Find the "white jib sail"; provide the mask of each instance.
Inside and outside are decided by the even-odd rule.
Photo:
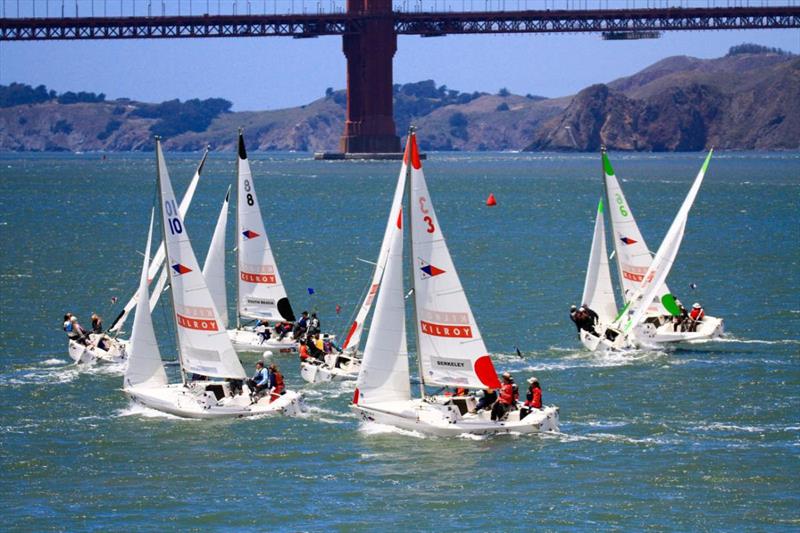
[[[620,318],[620,324],[626,333],[641,322],[647,311],[645,302],[651,301],[669,274],[682,242],[689,212],[695,200],[714,151],[712,149],[707,156],[689,191],[654,258],[643,280],[631,299],[631,304],[626,315]]]
[[[623,304],[629,302],[631,296],[636,290],[643,279],[652,262],[652,257],[636,222],[632,211],[626,200],[606,153],[602,151],[602,161],[604,173],[608,212],[610,217],[612,232],[612,238],[614,245],[623,299]],[[654,297],[655,301],[650,306],[647,311],[653,314],[666,315],[671,313],[661,303],[662,296],[670,294],[668,288],[665,283]]]
[[[389,218],[393,225],[389,237],[385,269],[376,301],[374,314],[364,350],[363,358],[357,382],[354,403],[366,404],[389,401],[410,401],[410,383],[405,318],[405,302],[403,286],[403,238],[402,221],[398,225],[397,211],[391,210]]]
[[[222,327],[226,329],[228,322],[227,297],[225,275],[225,238],[229,206],[230,186],[224,200],[212,238],[203,268],[203,276],[204,276],[221,321]]]
[[[418,345],[422,379],[426,385],[461,386],[472,388],[499,387],[499,381],[493,364],[484,344],[450,254],[427,188],[416,142],[416,135],[412,132],[409,136],[411,173],[410,224],[412,239],[411,255],[414,280],[414,297],[416,308]]]
[[[244,379],[245,373],[222,323],[198,263],[177,206],[159,140],[156,145],[162,220],[162,231],[166,247],[167,265],[169,269],[171,291],[178,338],[180,360],[183,371],[210,377]]]
[[[190,206],[200,178],[206,160],[209,152],[207,148],[180,203],[179,208],[181,218],[184,219]],[[137,304],[138,298],[138,290],[128,301],[115,321],[109,329],[110,332],[115,333],[121,330],[129,314]],[[163,263],[164,257],[164,244],[162,242],[157,249],[149,268],[148,273],[148,282],[155,278]],[[161,274],[150,299],[150,310],[153,311],[163,291],[166,282],[167,276],[166,272],[162,270]]]
[[[280,276],[270,245],[264,225],[247,156],[242,132],[239,131],[238,152],[237,218],[238,280],[238,314],[242,317],[275,321],[285,320],[295,321],[294,315]]]
[[[359,308],[355,318],[342,345],[343,350],[353,353],[357,351],[367,316],[380,286],[389,253],[390,246],[395,233],[402,227],[402,201],[405,194],[407,165],[404,160],[402,165],[392,202],[379,255],[367,293]]]
[[[141,306],[135,313],[128,364],[124,378],[124,387],[139,386],[147,386],[151,387],[164,386],[168,383],[154,331],[152,320],[151,311],[148,306]],[[148,269],[154,217],[154,213],[152,211],[139,287],[139,292],[144,298],[148,298]]]
[[[598,203],[594,232],[581,303],[587,305],[597,313],[601,323],[609,324],[617,318],[617,310],[613,287],[611,280],[606,244],[602,198]]]

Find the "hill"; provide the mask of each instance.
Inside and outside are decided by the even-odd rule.
[[[588,87],[575,95],[558,98],[513,95],[503,88],[496,94],[459,92],[428,80],[394,87],[395,119],[400,136],[412,122],[418,126],[422,150],[533,150],[596,151],[602,144],[614,150],[679,151],[703,150],[711,146],[726,149],[800,149],[800,57],[754,45],[740,45],[723,58],[703,59],[681,56],[666,58],[631,76]],[[234,150],[236,128],[245,127],[252,149],[310,151],[335,150],[344,127],[345,93],[328,88],[323,97],[300,107],[258,112],[231,112],[231,102],[217,98],[150,104],[127,99],[107,100],[105,95],[83,92],[58,94],[42,86],[34,88],[22,84],[0,85],[0,151],[113,151],[152,150],[154,134],[162,135],[167,150],[194,151],[209,145],[216,150]]]

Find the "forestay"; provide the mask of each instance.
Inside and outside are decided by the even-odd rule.
[[[162,217],[162,226],[169,270],[171,289],[178,339],[180,360],[183,371],[211,377],[243,379],[245,374],[226,332],[199,266],[177,206],[159,140],[156,144],[159,188]]]
[[[387,253],[383,275],[375,306],[375,310],[365,348],[353,403],[367,404],[388,401],[410,401],[410,387],[405,319],[405,302],[403,286],[403,238],[402,221],[399,216],[399,206],[393,206],[388,219],[391,223],[386,235]],[[405,182],[405,176],[401,175],[398,181]]]
[[[463,386],[472,388],[499,387],[498,377],[479,331],[451,257],[427,188],[416,142],[416,134],[409,135],[411,171],[410,204],[409,215],[412,239],[411,260],[417,323],[418,346],[422,378],[426,385]]]
[[[594,232],[585,281],[581,302],[587,305],[597,313],[602,323],[609,324],[617,317],[617,310],[608,261],[604,223],[603,202],[601,198],[598,204]]]
[[[612,234],[623,297],[623,304],[628,303],[631,296],[636,290],[643,279],[652,262],[652,257],[624,195],[605,151],[602,151],[602,160],[608,208],[611,224]],[[671,314],[662,303],[663,298],[667,295],[667,302],[672,300],[668,287],[664,283],[654,296],[655,301],[648,307],[647,312],[654,314],[663,315]]]
[[[149,306],[141,306],[136,310],[133,326],[129,359],[124,381],[125,386],[139,386],[154,387],[167,385],[167,379],[153,327],[151,312]],[[144,298],[148,298],[148,269],[151,245],[154,216],[152,211],[139,286],[139,292]]]
[[[404,161],[401,167],[388,218],[381,247],[370,285],[354,320],[342,345],[342,349],[351,352],[357,351],[361,336],[364,328],[364,324],[374,300],[380,286],[389,253],[391,243],[396,233],[402,233],[402,202],[405,191],[406,181],[407,165]]]
[[[182,219],[185,218],[190,206],[206,161],[209,151],[207,148],[193,176],[178,208]],[[110,332],[115,333],[120,331],[126,321],[129,314],[137,304],[139,294],[137,290],[124,307],[109,329]],[[159,246],[150,264],[147,275],[148,279],[148,283],[154,279],[158,273],[164,261],[164,246],[163,241]],[[167,273],[163,269],[150,298],[150,308],[151,312],[155,307],[165,286],[167,278]]]
[[[664,281],[668,276],[681,245],[684,234],[689,212],[695,200],[712,156],[712,149],[707,156],[687,195],[669,229],[650,266],[642,282],[631,299],[631,305],[626,315],[620,318],[620,324],[626,333],[641,322],[647,311],[647,304],[658,292]]]
[[[226,328],[228,323],[227,296],[225,274],[225,238],[229,206],[230,186],[224,200],[212,238],[203,268],[203,276],[204,276],[221,321],[222,329]]]
[[[275,321],[284,320],[295,321],[294,315],[280,276],[270,245],[264,225],[246,151],[242,132],[240,130],[238,139],[237,192],[237,240],[239,277],[238,282],[238,314],[242,317]]]

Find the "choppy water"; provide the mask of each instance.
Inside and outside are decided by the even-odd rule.
[[[431,193],[456,263],[490,351],[500,353],[496,366],[513,371],[520,382],[534,372],[543,383],[545,402],[561,406],[563,436],[438,439],[359,424],[346,408],[352,393],[347,385],[304,386],[293,359],[279,359],[291,387],[305,390],[310,410],[304,417],[213,422],[184,421],[131,406],[121,393],[118,368],[79,370],[69,364],[59,319],[69,309],[87,321],[93,310],[112,320],[111,296],[126,300],[136,283],[154,189],[153,155],[68,155],[0,156],[0,450],[2,529],[219,529],[339,530],[543,529],[798,530],[800,519],[800,154],[716,154],[693,212],[670,287],[686,302],[701,300],[710,314],[725,317],[729,338],[680,350],[620,356],[596,356],[580,351],[566,308],[580,297],[596,202],[602,190],[597,155],[433,154],[425,165]],[[370,266],[355,258],[375,258],[398,168],[396,163],[315,162],[292,154],[252,154],[253,169],[267,227],[295,310],[318,307],[324,326],[341,332],[370,275]],[[649,245],[656,247],[701,164],[702,155],[611,155]],[[186,223],[199,257],[204,256],[220,203],[235,174],[232,154],[212,154]],[[181,195],[200,155],[168,154],[175,188]],[[167,312],[154,314],[165,358],[175,352]],[[490,191],[499,199],[496,209],[483,206]],[[257,355],[243,357],[249,371]]]

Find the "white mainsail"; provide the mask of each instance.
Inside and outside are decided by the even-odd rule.
[[[167,385],[167,379],[153,327],[151,312],[149,306],[141,306],[135,313],[132,333],[130,341],[131,345],[128,364],[125,374],[124,382],[125,386],[163,386]],[[154,216],[152,211],[139,287],[139,292],[144,298],[148,298],[148,269],[151,245]]]
[[[601,323],[608,324],[615,320],[617,316],[617,310],[608,261],[604,223],[603,202],[601,198],[598,204],[594,232],[581,303],[587,305],[597,313]]]
[[[427,188],[417,146],[415,133],[409,135],[410,153],[410,211],[408,215],[412,237],[411,256],[419,359],[423,382],[428,385],[461,386],[472,388],[498,388],[500,384],[493,363],[487,351],[451,257]]]
[[[636,222],[632,211],[627,202],[605,151],[602,151],[602,158],[608,210],[610,218],[612,231],[612,238],[614,245],[623,299],[623,304],[627,304],[643,279],[652,262],[652,257]],[[664,283],[654,296],[654,301],[649,305],[647,312],[662,315],[673,314],[663,305],[662,301],[666,295],[666,301],[672,301],[668,287]]]
[[[713,154],[713,148],[707,156],[690,189],[641,283],[637,288],[630,300],[631,304],[625,315],[620,317],[618,324],[626,333],[639,324],[647,312],[647,305],[659,292],[671,269],[680,248],[684,234],[689,212],[695,200]]]
[[[282,282],[270,245],[264,225],[245,148],[242,130],[238,137],[237,191],[237,234],[238,266],[239,271],[237,312],[240,317],[273,321],[287,320],[294,321],[295,317]]]
[[[405,302],[403,286],[403,239],[402,220],[396,216],[397,211],[393,209],[388,218],[392,223],[388,238],[387,257],[370,330],[367,339],[353,403],[358,404],[366,404],[389,401],[410,401],[410,383],[405,318]],[[402,175],[399,180],[405,181]]]
[[[206,161],[209,152],[209,148],[207,148],[180,203],[179,208],[181,218],[184,219],[190,206]],[[138,300],[138,289],[126,304],[109,329],[110,332],[115,333],[119,332],[123,326],[129,314],[137,304]],[[163,241],[159,246],[150,264],[148,272],[148,282],[155,278],[162,266],[164,259],[164,245]],[[155,307],[165,286],[167,278],[167,273],[163,269],[150,298],[150,308],[151,312]]]
[[[230,187],[229,187],[218,218],[203,268],[203,274],[221,320],[222,327],[226,329],[228,322],[227,297],[225,275],[225,238],[229,206]]]
[[[342,345],[342,350],[353,353],[357,351],[367,316],[380,286],[393,238],[398,231],[402,234],[402,202],[405,191],[406,181],[407,165],[404,161],[401,167],[390,210],[390,215],[387,221],[381,247],[370,285],[353,322]]]
[[[169,269],[171,290],[178,340],[180,362],[183,371],[210,377],[244,379],[245,373],[228,337],[197,261],[175,199],[159,140],[156,140],[156,148],[158,167],[158,178],[162,218],[162,231],[166,249],[167,265]]]

